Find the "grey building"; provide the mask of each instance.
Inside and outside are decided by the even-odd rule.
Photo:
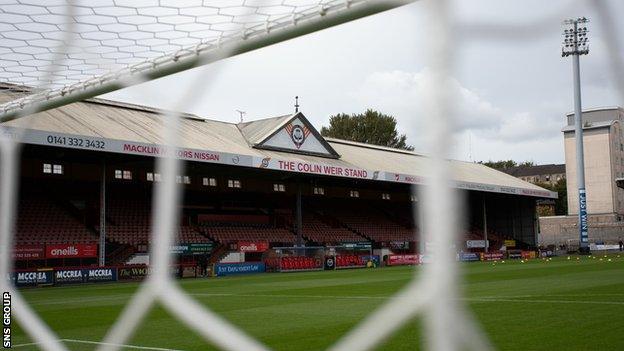
[[[527,166],[519,166],[505,169],[501,169],[501,171],[523,180],[534,184],[539,183],[544,183],[552,185],[556,184],[559,181],[566,178],[566,164],[546,164],[545,165]]]
[[[583,135],[585,164],[585,171],[588,214],[599,215],[624,214],[624,190],[616,186],[615,179],[624,177],[624,132],[621,127],[624,120],[624,110],[620,107],[608,107],[585,110],[582,117],[584,134]],[[570,112],[567,116],[567,124],[563,129],[567,182],[569,215],[578,215],[578,193],[576,181],[576,155],[574,121],[574,114]]]
[[[587,204],[590,242],[617,242],[618,238],[624,236],[624,189],[617,187],[616,180],[624,177],[624,109],[620,107],[605,107],[585,110],[582,114],[586,189],[587,193]],[[566,115],[566,124],[562,129],[564,141],[568,212],[568,216],[540,217],[540,235],[539,242],[543,244],[562,244],[578,242],[579,238],[578,221],[577,217],[579,209],[576,165],[576,153],[574,119],[574,114],[571,112]]]

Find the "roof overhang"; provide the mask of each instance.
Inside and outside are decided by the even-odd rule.
[[[613,125],[617,123],[620,123],[616,120],[613,120],[609,121],[605,121],[590,123],[583,125],[583,130],[589,130],[605,128],[609,128]],[[562,128],[562,132],[565,133],[574,133],[575,131],[575,127],[573,124],[572,126],[568,125]]]
[[[5,127],[0,130],[5,137],[12,138],[26,144],[104,152],[153,157],[173,157],[181,160],[271,170],[303,174],[364,180],[420,185],[427,185],[427,177],[394,172],[381,169],[363,169],[342,160],[332,160],[333,163],[324,162],[320,159],[312,161],[305,161],[288,155],[271,157],[263,157],[247,154],[222,152],[199,149],[176,147],[131,141],[87,136],[28,129]],[[452,185],[459,189],[544,198],[557,198],[557,193],[537,187],[536,188],[497,185],[457,180],[453,180]]]

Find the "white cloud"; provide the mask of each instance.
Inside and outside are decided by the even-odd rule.
[[[509,116],[503,119],[496,129],[484,132],[484,137],[494,140],[502,140],[510,142],[530,141],[534,141],[551,138],[554,135],[559,134],[562,126],[561,122],[546,118],[538,119],[535,115],[525,112],[521,112]]]
[[[456,79],[451,79],[450,86],[456,99],[455,105],[454,138],[461,141],[456,145],[454,155],[459,158],[467,159],[469,145],[463,142],[467,131],[471,131],[475,149],[487,152],[487,148],[482,148],[481,145],[496,145],[503,150],[515,150],[515,155],[522,154],[522,148],[526,147],[534,150],[536,145],[555,145],[563,123],[557,112],[545,112],[551,108],[542,109],[547,115],[537,117],[534,113],[504,111],[489,101],[481,94],[464,86]],[[432,88],[432,72],[426,68],[416,73],[401,71],[376,72],[369,75],[358,89],[351,93],[351,97],[361,106],[377,109],[383,112],[393,115],[397,118],[401,132],[407,134],[410,142],[422,151],[425,146],[424,141],[427,135],[423,125],[425,100]],[[497,153],[492,152],[491,156],[486,154],[480,156],[486,158],[495,158]]]
[[[423,120],[425,100],[432,88],[432,72],[426,68],[419,72],[413,73],[402,71],[376,72],[368,76],[358,90],[352,93],[352,97],[356,99],[360,105],[377,109],[395,115],[404,129],[408,131],[417,129]],[[451,88],[455,90],[453,95],[459,97],[455,104],[457,117],[455,130],[460,131],[468,129],[487,129],[499,122],[502,114],[500,110],[474,92],[462,86],[457,80],[453,79],[450,83]]]

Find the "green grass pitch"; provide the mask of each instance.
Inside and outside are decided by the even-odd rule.
[[[465,300],[494,345],[500,350],[624,350],[624,256],[592,257],[561,257],[547,261],[539,259],[526,262],[508,260],[504,263],[463,263]],[[326,348],[408,282],[415,268],[409,267],[280,274],[266,274],[208,279],[183,280],[178,283],[191,295],[273,349],[280,350],[318,350]],[[86,342],[100,340],[137,288],[138,283],[120,283],[22,290],[23,294],[45,321],[64,339],[72,339],[66,345],[73,350],[92,350],[98,345]],[[180,350],[210,350],[202,339],[174,319],[161,306],[156,306],[148,315],[128,345]],[[423,335],[419,326],[421,320],[416,319],[398,331],[380,348],[384,350],[408,350],[421,349]],[[13,343],[20,350],[38,349],[32,345],[18,346],[32,342],[17,325],[14,330]]]

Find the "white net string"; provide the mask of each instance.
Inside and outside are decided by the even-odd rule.
[[[270,1],[103,1],[96,6],[77,4],[78,14],[68,16],[76,19],[77,28],[73,30],[64,13],[65,2],[40,4],[24,0],[1,6],[0,81],[41,87],[43,92],[3,105],[0,120],[19,117],[52,106],[45,103],[58,98],[57,105],[100,93],[101,87],[109,83],[119,88],[244,52],[236,42],[271,34],[267,27],[283,28],[311,18],[319,18],[335,12],[352,11],[352,6],[370,6],[372,10],[359,12],[352,19],[405,3],[388,1],[380,6],[378,1],[316,1]],[[427,126],[431,139],[432,161],[428,170],[431,180],[422,195],[424,202],[425,233],[438,249],[431,264],[424,266],[422,274],[333,345],[330,350],[370,350],[417,315],[424,316],[428,350],[453,350],[464,348],[487,350],[491,347],[461,303],[459,286],[461,282],[454,256],[450,248],[456,234],[461,212],[457,207],[461,200],[449,185],[450,169],[446,160],[451,146],[448,140],[453,122],[453,89],[447,89],[448,80],[452,75],[452,26],[448,0],[428,1],[430,40],[427,44],[428,63],[434,73],[434,83],[428,101]],[[194,300],[178,287],[167,272],[172,260],[168,250],[173,239],[181,188],[173,180],[180,172],[181,162],[171,158],[160,158],[156,163],[164,181],[156,187],[152,241],[153,274],[144,282],[100,344],[99,350],[117,350],[128,340],[154,304],[160,302],[173,315],[214,345],[227,350],[266,350],[265,346]],[[18,177],[19,140],[2,137],[0,141],[0,276],[6,276],[12,269],[11,254]],[[66,350],[58,337],[32,310],[16,289],[5,280],[0,280],[0,289],[12,292],[15,316],[36,344],[44,350]],[[612,48],[611,67],[614,77],[623,67],[618,39],[607,6],[595,0],[594,6],[605,29],[608,45]],[[538,31],[516,31],[514,26],[467,24],[469,37],[495,32],[490,39],[499,40],[506,37],[527,37],[542,33]],[[197,3],[224,17],[223,22],[210,22],[207,34],[191,26],[202,24],[208,14],[187,14]],[[46,53],[39,50],[34,24],[50,24],[36,16],[53,16],[59,22],[38,31],[41,37],[57,41]],[[162,116],[166,123],[163,131],[167,145],[176,145],[179,116],[173,113]],[[193,103],[205,88],[199,77],[189,87],[188,94],[172,111]],[[149,49],[121,55],[126,47],[146,45],[145,33],[152,33],[152,39],[164,39],[169,46],[149,45]],[[29,65],[14,70],[17,54],[30,56],[43,61],[34,69]],[[137,21],[125,30],[105,27],[110,24],[121,25],[129,21]],[[536,25],[560,19],[554,14],[538,21]],[[157,30],[148,24],[170,25],[169,30]],[[60,40],[57,31],[77,34]],[[276,5],[275,15],[261,12]],[[304,33],[299,31],[274,40],[280,40]],[[624,98],[623,80],[619,79],[617,83]],[[68,67],[83,63],[87,66],[77,70]],[[102,37],[93,40],[91,33],[104,33]],[[194,57],[191,64],[184,63],[184,57]],[[153,59],[145,64],[129,60]],[[197,45],[194,50],[179,49],[189,45]],[[147,10],[162,7],[162,14]],[[109,53],[97,47],[113,47]],[[187,22],[180,22],[184,16],[191,17]],[[21,38],[14,31],[24,31]],[[201,56],[209,51],[212,56]]]
[[[55,87],[0,105],[0,109],[3,113],[0,122],[13,118],[24,105],[35,105],[35,111],[61,106],[68,100],[79,100],[143,82],[285,40],[327,27],[409,3],[414,0],[206,0],[164,1],[148,0],[101,2],[110,4],[109,15],[89,13],[101,12],[102,7],[90,5],[73,5],[84,12],[84,16],[73,16],[77,29],[68,48],[61,42],[49,43],[50,53],[24,53],[15,51],[22,47],[30,47],[26,39],[17,41],[5,38],[12,35],[16,26],[38,26],[41,36],[50,36],[58,31],[46,26],[48,21],[44,15],[19,15],[18,19],[11,17],[6,20],[16,22],[4,32],[0,29],[0,37],[6,37],[0,41],[0,63],[0,82],[34,86],[46,75],[39,71],[58,71],[51,83]],[[170,38],[165,38],[171,45],[161,48],[149,41],[165,33],[151,27],[164,18],[189,16],[190,23],[211,28],[208,32],[187,27],[188,23],[174,24],[164,24],[172,34]],[[150,33],[144,39],[134,39],[135,45],[127,43],[114,45],[103,39],[85,43],[84,36],[91,37],[89,33],[118,35],[130,33]],[[113,13],[121,8],[136,10],[138,18],[155,18],[155,24],[135,24],[136,29],[130,31]],[[109,59],[110,53],[100,52],[108,43],[115,54],[127,47],[153,47],[145,57],[137,57],[133,52],[123,53],[131,55],[131,59]],[[64,65],[54,65],[46,60],[62,49],[66,51]],[[73,64],[77,59],[89,66],[74,76],[74,70],[64,66]],[[227,13],[227,21],[219,16],[205,16],[203,9],[216,9],[218,13]],[[7,5],[11,11],[17,11],[25,5],[15,1],[15,6]],[[7,72],[17,64],[23,72]],[[103,21],[101,17],[110,18],[110,24],[93,24]],[[64,18],[57,28],[62,31],[68,19]],[[160,16],[155,14],[168,9],[172,14]],[[42,11],[50,11],[47,3],[38,7]],[[29,57],[20,55],[32,55],[34,62]],[[22,12],[33,11],[30,7]],[[95,29],[108,25],[105,29]],[[250,13],[255,16],[244,15]]]
[[[346,2],[341,0],[292,1],[226,0],[126,0],[72,1],[75,13],[69,14],[64,11],[66,1],[40,1],[16,0],[3,3],[0,9],[0,80],[31,86],[52,83],[56,88],[74,84],[124,68],[129,70],[140,69],[136,64],[156,59],[172,59],[172,54],[184,49],[193,50],[197,45],[214,46],[232,39],[237,40],[254,32],[274,29],[288,23],[333,10],[337,6],[344,6]],[[46,81],[46,72],[57,71],[54,81]],[[66,60],[62,64],[54,60],[54,55],[62,54]],[[71,42],[66,40],[67,33],[71,34]],[[68,31],[68,24],[72,24],[72,30]],[[55,61],[61,66],[57,70]]]
[[[181,161],[172,157],[157,159],[157,172],[162,175],[164,181],[156,185],[153,209],[159,216],[152,216],[153,226],[151,256],[152,273],[139,291],[131,300],[119,319],[105,337],[98,350],[109,351],[116,350],[130,338],[152,306],[154,302],[161,302],[167,310],[212,343],[225,350],[267,350],[259,342],[249,337],[242,331],[193,300],[176,285],[169,273],[169,268],[173,262],[169,249],[174,243],[174,235],[179,218],[178,205],[181,200],[181,189],[175,181],[175,174],[181,174]],[[184,106],[191,106],[199,100],[208,85],[206,77],[198,75],[190,85],[189,92],[168,111],[181,111]],[[179,130],[180,114],[173,112],[163,115],[164,121],[165,145],[172,146],[179,145]]]
[[[15,216],[17,205],[17,190],[19,186],[19,159],[22,145],[18,142],[23,136],[24,130],[19,130],[14,138],[7,138],[3,132],[0,138],[0,164],[2,168],[2,174],[0,180],[0,195],[2,199],[0,203],[0,277],[8,277],[12,269],[12,263],[13,234],[16,220]],[[47,349],[57,351],[66,349],[55,334],[35,313],[18,292],[14,289],[12,285],[4,286],[5,281],[1,280],[0,287],[4,291],[10,292],[15,308],[16,317],[23,326],[28,326],[25,330],[37,344],[46,345]],[[48,89],[55,74],[61,67],[58,63],[63,61],[63,50],[53,54],[51,63],[52,69],[46,71],[42,81],[38,83],[42,89]],[[73,22],[67,23],[67,31],[62,34],[63,42],[70,44],[72,39],[69,34],[73,28]],[[19,112],[18,116],[26,116],[34,112],[35,105],[27,105]],[[65,14],[71,17],[74,13],[73,6],[65,6]],[[0,131],[4,132],[4,127],[0,127]]]

